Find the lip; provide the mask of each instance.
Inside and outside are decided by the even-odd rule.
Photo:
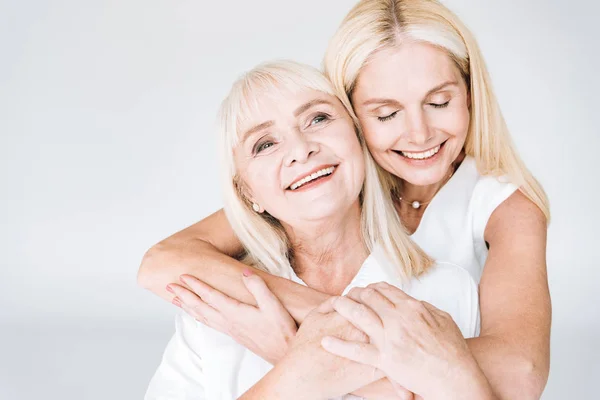
[[[448,139],[447,139],[439,144],[427,149],[421,150],[397,150],[393,149],[394,152],[399,153],[403,152],[412,153],[423,153],[434,149],[439,146],[443,146],[447,141]]]
[[[295,183],[323,169],[333,167],[337,169],[337,168],[339,164],[324,164],[322,165],[317,167],[311,170],[311,171],[298,176],[292,180],[290,184],[286,186],[285,190],[290,190],[290,187]]]
[[[392,150],[392,152],[399,156],[401,160],[407,163],[416,167],[426,167],[434,164],[444,152],[446,141],[447,143],[448,139],[440,144],[440,150],[434,155],[429,158],[425,159],[412,159],[405,156],[401,154],[400,150]],[[428,151],[438,146],[435,146],[430,149],[423,151]]]

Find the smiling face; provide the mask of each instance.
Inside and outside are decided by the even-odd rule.
[[[283,89],[275,93],[271,92],[261,96],[259,103],[249,119],[244,121],[239,128],[242,137],[234,150],[235,163],[245,196],[280,221],[291,226],[308,221],[320,221],[346,211],[357,203],[364,180],[364,159],[352,120],[339,100],[335,97],[319,91],[309,89],[295,93]]]
[[[361,124],[366,142],[376,162],[387,171],[414,185],[431,185],[441,181],[447,177],[450,166],[459,155],[464,145],[469,127],[469,97],[466,84],[458,68],[445,51],[431,45],[415,42],[407,42],[396,48],[387,48],[374,53],[361,71],[352,95],[353,106]]]

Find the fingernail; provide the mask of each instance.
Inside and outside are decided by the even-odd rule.
[[[181,302],[176,296],[174,299],[173,297],[172,303],[176,306],[181,308],[182,306]]]
[[[166,286],[166,290],[171,293],[174,294],[175,294],[175,293],[173,289],[170,284]]]
[[[181,275],[180,277],[180,281],[181,281],[187,285],[189,280],[189,277],[186,275]]]
[[[252,275],[252,271],[248,269],[244,269],[243,272],[243,276],[248,277]]]

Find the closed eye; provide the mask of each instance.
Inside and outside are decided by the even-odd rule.
[[[377,117],[379,121],[384,122],[388,121],[392,119],[397,115],[398,111],[396,111],[386,116],[382,117]]]
[[[430,103],[428,104],[435,108],[444,108],[448,106],[450,101],[450,100],[446,102],[441,104],[434,103]]]

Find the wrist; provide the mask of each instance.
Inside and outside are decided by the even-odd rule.
[[[496,398],[488,381],[483,372],[473,357],[471,357],[457,364],[454,372],[450,373],[442,383],[435,388],[436,392],[424,397],[452,399],[463,399],[484,400],[495,400]]]
[[[286,355],[257,383],[242,396],[237,400],[254,400],[275,399],[298,400],[327,400],[324,398],[320,398],[318,393],[310,391],[312,388],[303,384],[305,380],[302,376],[297,374],[297,372],[294,368],[298,363],[293,356]]]

